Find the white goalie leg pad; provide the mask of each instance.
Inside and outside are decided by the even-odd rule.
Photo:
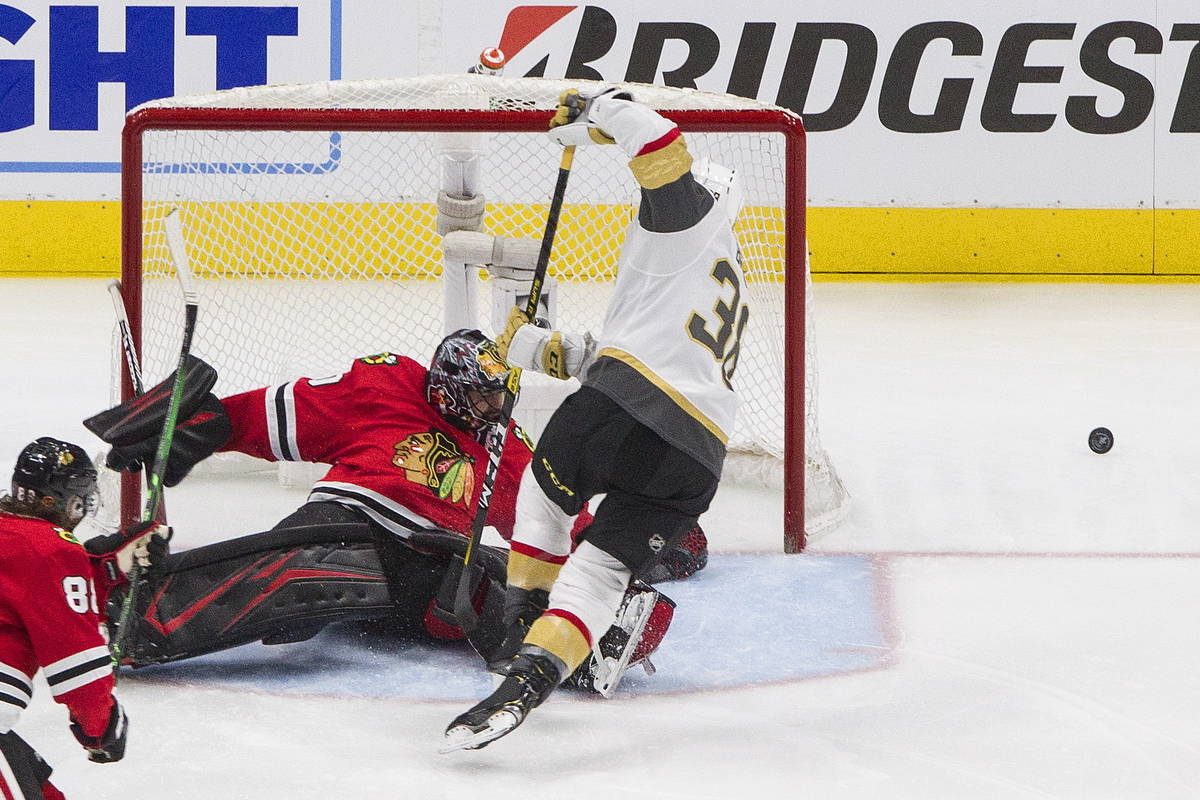
[[[442,170],[442,182],[438,197],[437,233],[442,234],[457,230],[477,230],[481,227],[485,204],[480,185],[480,157],[487,152],[487,141],[484,135],[477,133],[452,133],[440,133],[438,140]]]
[[[511,238],[498,236],[494,237],[492,259],[488,264],[489,272],[495,277],[516,278],[531,282],[533,273],[536,268],[541,246],[540,241],[526,238]]]
[[[606,632],[623,600],[628,585],[632,578],[632,572],[619,560],[585,540],[572,553],[560,572],[550,593],[548,609],[568,612],[581,622],[593,647],[600,636]]]
[[[562,511],[544,492],[533,474],[532,465],[528,465],[522,474],[516,504],[516,520],[513,541],[555,556],[567,556],[571,551],[572,542],[570,534],[574,519]]]

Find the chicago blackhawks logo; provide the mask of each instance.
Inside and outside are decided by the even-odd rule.
[[[384,352],[377,354],[361,358],[360,361],[365,364],[370,365],[396,366],[399,362],[398,358],[395,354]]]
[[[428,487],[441,499],[467,506],[473,501],[475,484],[474,459],[463,453],[454,440],[440,431],[432,430],[410,434],[394,445],[393,465],[403,470],[409,480]]]
[[[496,345],[491,341],[479,348],[477,358],[481,371],[489,378],[495,379],[506,376],[510,369],[509,365],[500,355]]]

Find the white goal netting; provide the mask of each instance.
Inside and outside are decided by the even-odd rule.
[[[182,302],[165,241],[162,218],[178,208],[200,293],[201,313],[193,350],[221,373],[217,393],[225,395],[293,378],[339,373],[354,357],[387,350],[426,361],[445,332],[442,238],[437,232],[437,199],[447,161],[469,151],[486,204],[481,229],[494,236],[540,240],[561,152],[542,132],[562,90],[589,82],[451,75],[252,88],[155,101],[131,112],[126,145],[138,162],[125,164],[126,198],[138,203],[140,214],[127,216],[126,245],[140,244],[140,259],[128,256],[123,282],[141,281],[143,368],[149,384],[171,372],[178,354]],[[736,227],[743,254],[754,316],[744,336],[735,383],[744,401],[730,447],[729,476],[751,475],[782,485],[785,459],[803,458],[805,469],[804,513],[810,533],[838,520],[846,495],[820,442],[817,426],[815,352],[809,316],[785,305],[785,286],[808,285],[803,246],[787,247],[789,202],[803,201],[803,162],[789,159],[786,133],[777,126],[731,125],[729,112],[783,112],[750,99],[634,84],[636,98],[668,113],[678,112],[690,151],[738,170],[746,186],[746,202]],[[550,263],[558,328],[599,332],[626,226],[637,211],[638,193],[623,155],[616,147],[589,147],[577,153]],[[534,380],[527,383],[516,415],[536,431],[543,414],[563,392]],[[471,318],[488,333],[497,323],[486,271],[475,271]],[[803,407],[804,453],[793,453],[784,438],[786,409]],[[808,366],[788,397],[784,357],[790,347]]]

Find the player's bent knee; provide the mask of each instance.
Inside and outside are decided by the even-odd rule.
[[[665,550],[658,562],[641,573],[640,577],[648,583],[654,584],[687,578],[702,570],[708,564],[708,546],[707,539],[700,525],[696,524],[690,528],[678,542]]]
[[[587,531],[587,540],[623,563],[632,573],[634,577],[651,583],[688,576],[702,568],[707,561],[707,541],[702,539],[703,547],[699,547],[700,539],[691,543],[698,545],[695,553],[681,552],[682,543],[691,531],[699,530],[693,519],[682,523],[664,520],[658,525],[636,530],[609,524],[607,520],[594,523]],[[674,560],[685,555],[691,556],[686,563],[674,564]],[[664,570],[661,565],[665,562],[675,565]]]
[[[522,520],[521,541],[525,544],[555,555],[565,556],[570,552],[572,519],[557,503],[542,490],[531,464],[522,475],[516,502],[517,518]]]

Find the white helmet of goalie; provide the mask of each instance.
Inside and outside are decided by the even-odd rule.
[[[696,180],[710,192],[732,222],[736,220],[744,201],[744,183],[737,171],[706,158],[701,158],[694,161],[691,171]]]

